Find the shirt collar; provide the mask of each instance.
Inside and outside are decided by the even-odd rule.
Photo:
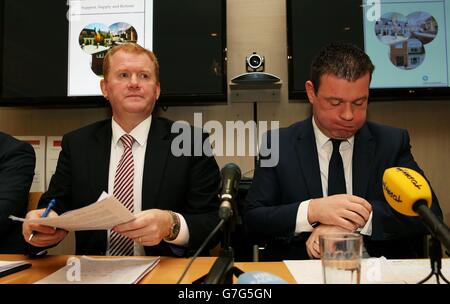
[[[320,148],[323,148],[325,144],[327,144],[329,141],[331,139],[324,134],[322,132],[317,125],[313,115],[312,120],[313,128],[315,136],[317,146]],[[352,147],[354,143],[354,134],[353,136],[343,141],[344,143],[348,143],[350,147]]]
[[[140,146],[143,146],[147,141],[149,131],[151,124],[152,119],[152,115],[150,115],[150,116],[137,125],[129,134],[130,135],[131,135]],[[114,119],[114,117],[113,116],[112,123],[112,139],[114,144],[117,145],[121,137],[125,134],[127,134]]]

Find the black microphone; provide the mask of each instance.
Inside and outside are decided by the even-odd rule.
[[[222,188],[219,197],[220,202],[219,215],[220,219],[228,220],[233,214],[233,202],[237,196],[238,187],[241,177],[241,173],[240,169],[237,165],[233,163],[229,163],[223,167],[221,171],[222,183]]]
[[[383,176],[383,191],[386,199],[390,206],[398,212],[408,216],[419,216],[425,224],[433,236],[439,240],[446,248],[450,253],[450,230],[431,210],[432,198],[431,189],[424,177],[412,169],[399,167],[385,169]]]

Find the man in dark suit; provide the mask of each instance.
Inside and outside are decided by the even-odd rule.
[[[22,217],[26,214],[28,202],[28,196],[34,175],[35,163],[35,154],[31,145],[27,143],[20,141],[4,133],[0,132],[0,253],[24,253],[26,243],[24,241],[21,234],[21,224],[18,222],[14,222],[9,219],[9,215],[13,215]]]
[[[407,217],[395,212],[384,199],[382,188],[382,177],[385,169],[396,166],[407,167],[423,173],[411,154],[408,131],[366,121],[370,80],[374,68],[368,56],[358,48],[348,43],[332,43],[321,50],[311,65],[311,79],[305,83],[308,98],[313,110],[313,116],[279,131],[279,163],[272,167],[258,167],[255,172],[253,183],[248,193],[245,220],[249,232],[258,242],[268,244],[262,252],[262,259],[270,260],[320,258],[318,235],[335,232],[352,232],[360,229],[364,237],[364,246],[370,256],[393,258],[410,258],[423,256],[423,238],[428,232],[420,219]],[[442,218],[438,201],[433,192],[433,212]],[[267,135],[267,146],[271,145],[272,132]]]
[[[56,216],[62,212],[79,208],[95,202],[103,191],[114,194],[136,217],[133,221],[119,225],[108,231],[85,231],[76,233],[76,253],[94,255],[182,255],[186,248],[196,250],[218,222],[218,201],[217,196],[220,180],[219,168],[214,158],[203,154],[199,156],[188,155],[174,156],[172,142],[178,135],[171,132],[173,122],[151,116],[154,105],[160,94],[158,63],[153,53],[135,44],[130,43],[111,48],[104,60],[104,78],[101,82],[101,88],[104,96],[111,104],[113,117],[69,133],[64,136],[56,171],[50,183],[49,188],[40,201],[40,208],[45,207],[52,198],[56,199],[56,206],[49,216]],[[66,231],[38,225],[24,224],[23,233],[27,241],[33,230],[39,232],[28,241],[32,246],[43,247],[55,245],[65,237]],[[26,218],[39,217],[44,210],[39,210],[28,214]],[[123,248],[130,240],[134,242],[128,251]]]

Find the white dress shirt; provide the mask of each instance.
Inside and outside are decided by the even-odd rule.
[[[332,154],[333,146],[331,140],[325,135],[321,131],[317,126],[317,125],[313,116],[312,121],[318,155],[320,170],[322,189],[324,197],[328,196],[328,172],[329,162]],[[341,155],[343,163],[346,186],[347,193],[352,195],[352,160],[354,144],[354,136],[353,136],[341,143],[339,151]],[[309,199],[300,203],[297,215],[295,233],[308,232],[312,231],[313,228],[308,220],[308,210],[311,199]],[[368,221],[361,231],[361,234],[371,235],[371,216]]]
[[[145,158],[145,154],[148,142],[147,141],[152,119],[151,115],[138,125],[129,133],[135,140],[132,149],[134,164],[134,191],[133,196],[134,206],[134,214],[136,215],[142,211],[142,187]],[[124,150],[122,142],[120,139],[126,133],[112,117],[112,130],[111,151],[108,180],[108,193],[112,194],[114,189],[114,180],[116,169]],[[182,215],[177,213],[180,219],[180,232],[176,239],[170,242],[177,245],[183,246],[187,245],[189,238],[189,231],[185,220]],[[134,241],[134,255],[137,256],[145,255],[144,247],[138,243]],[[109,255],[109,235],[110,231],[108,229],[108,238],[107,251],[106,255]]]

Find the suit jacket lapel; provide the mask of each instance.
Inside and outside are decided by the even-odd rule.
[[[375,149],[375,143],[370,132],[366,123],[357,133],[355,137],[353,153],[353,167],[352,171],[353,187],[353,194],[357,196],[364,197],[366,196],[369,179],[373,164],[371,161],[374,157]]]
[[[296,150],[302,171],[308,187],[309,197],[316,198],[323,197],[321,181],[320,174],[320,169],[318,157],[317,149],[312,123],[312,116],[309,119],[305,121],[300,130],[296,144]]]
[[[90,172],[89,173],[90,179],[88,182],[91,187],[92,194],[97,199],[103,191],[108,192],[108,182],[109,168],[111,149],[111,143],[112,133],[111,120],[107,120],[105,123],[94,135],[92,147],[89,151],[88,159]]]
[[[171,135],[167,125],[157,118],[153,118],[149,132],[145,157],[142,191],[142,210],[156,208],[159,190],[165,169],[166,160],[170,151],[171,142],[169,136]]]
[[[112,128],[111,124],[111,120],[107,120],[93,136],[87,144],[91,146],[88,153],[87,157],[89,172],[89,180],[86,182],[89,184],[91,191],[92,202],[98,199],[98,198],[103,191],[108,192],[108,182],[109,168],[111,149]],[[95,231],[94,234],[98,239],[100,251],[105,252],[107,245],[107,234],[106,229],[102,231]],[[89,201],[84,203],[90,203]]]

